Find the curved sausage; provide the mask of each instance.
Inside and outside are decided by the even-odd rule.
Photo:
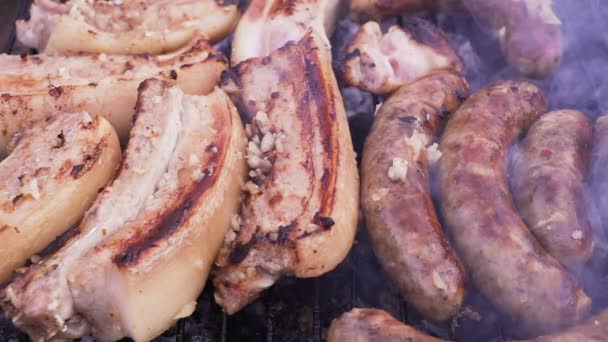
[[[384,269],[398,286],[404,298],[426,317],[438,321],[448,319],[456,313],[462,304],[465,290],[465,275],[460,262],[443,233],[431,198],[429,179],[429,162],[439,154],[434,143],[442,126],[444,115],[457,109],[463,97],[468,95],[468,86],[463,78],[451,72],[442,72],[425,77],[402,87],[385,102],[377,113],[363,152],[362,167],[362,205],[374,250]]]
[[[512,186],[515,201],[522,216],[528,227],[546,250],[557,259],[567,265],[576,265],[584,263],[590,258],[594,248],[592,233],[585,209],[583,195],[583,183],[588,167],[588,155],[587,150],[591,143],[592,127],[590,121],[584,113],[571,110],[561,110],[545,114],[531,127],[521,146],[520,153],[516,154],[513,165]]]
[[[483,89],[468,99],[449,120],[440,147],[443,155],[439,162],[440,204],[448,229],[474,281],[483,294],[498,308],[513,319],[524,331],[539,333],[553,330],[561,326],[576,323],[588,310],[592,301],[579,286],[573,276],[566,272],[562,266],[542,248],[529,231],[517,212],[508,189],[506,174],[507,152],[512,143],[546,110],[546,99],[538,87],[526,82],[502,82]]]
[[[605,231],[608,227],[608,172],[606,171],[608,166],[608,116],[604,116],[599,118],[598,118],[594,126],[594,132],[592,157],[590,178],[594,194],[594,198]]]

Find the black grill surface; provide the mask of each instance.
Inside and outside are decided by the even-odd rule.
[[[360,225],[356,241],[348,257],[337,269],[317,279],[284,278],[268,291],[262,297],[233,316],[226,316],[214,302],[212,288],[208,286],[200,297],[194,315],[181,320],[155,341],[161,342],[180,341],[324,341],[332,319],[354,307],[374,307],[386,310],[401,320],[437,336],[462,341],[501,341],[516,334],[470,285],[466,308],[452,321],[441,324],[434,324],[424,320],[400,298],[397,290],[385,276],[372,251],[364,226]],[[552,109],[571,108],[582,110],[595,117],[607,111],[608,101],[608,24],[604,21],[608,14],[608,4],[601,0],[556,0],[557,12],[563,22],[566,39],[566,51],[561,69],[549,80],[535,82],[545,89],[550,99]],[[478,28],[470,17],[439,15],[425,16],[445,30],[465,61],[467,68],[467,77],[473,91],[493,81],[522,78],[508,68],[499,52],[498,43],[491,35]],[[348,113],[355,148],[360,157],[363,142],[373,118],[372,114],[379,99],[368,94],[352,89],[342,89]],[[601,247],[593,264],[581,272],[588,291],[599,308],[608,305],[608,295],[603,293],[608,283],[608,265],[606,248]],[[0,341],[28,341],[27,337],[15,329],[7,318],[0,314]],[[26,17],[31,1],[22,0],[11,6],[0,7],[3,11],[12,11],[0,15],[4,22]],[[344,20],[339,23],[332,40],[335,51],[343,45],[353,28],[352,23]],[[28,51],[15,43],[14,26],[4,25],[11,28],[0,43],[7,53],[20,53]],[[403,17],[384,22],[384,26],[401,23]],[[220,48],[230,46],[224,42]],[[82,341],[94,341],[92,337]]]

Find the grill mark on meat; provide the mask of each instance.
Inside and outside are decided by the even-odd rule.
[[[90,170],[95,164],[101,155],[102,152],[107,144],[107,142],[104,138],[103,140],[99,142],[91,152],[86,154],[83,158],[82,163],[74,165],[70,171],[70,175],[75,179],[79,178]]]
[[[199,182],[194,182],[189,190],[183,195],[183,199],[179,205],[173,210],[167,210],[162,216],[155,218],[154,227],[145,233],[131,239],[113,256],[113,262],[119,267],[128,267],[136,264],[140,256],[150,249],[155,247],[157,242],[166,238],[176,233],[185,221],[190,217],[192,206],[199,201],[214,184],[217,180],[219,172],[207,173]],[[221,161],[225,160],[226,148],[229,145],[225,141],[227,132],[223,131],[212,145],[219,146],[218,153],[213,154],[208,163],[203,169],[204,172],[209,165],[216,165],[217,168],[222,168]],[[222,121],[218,120],[218,127],[224,127],[229,126]]]

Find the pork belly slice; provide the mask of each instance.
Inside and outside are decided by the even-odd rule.
[[[168,168],[181,130],[181,114],[176,104],[181,103],[183,97],[182,92],[174,88],[168,89],[158,82],[147,82],[141,87],[136,112],[136,119],[118,176],[111,185],[105,188],[88,211],[74,234],[58,251],[42,260],[17,277],[0,292],[0,306],[7,316],[11,317],[15,325],[28,333],[33,340],[42,340],[60,337],[78,336],[87,331],[88,324],[75,318],[74,303],[67,279],[70,270],[75,263],[114,233],[136,218],[149,198],[154,195]]]
[[[244,201],[239,218],[235,219],[217,261],[219,269],[213,280],[216,300],[228,314],[232,314],[254,299],[284,274],[303,278],[319,276],[334,269],[346,256],[353,242],[358,215],[359,184],[355,158],[342,100],[331,68],[329,52],[319,34],[311,31],[297,43],[289,43],[269,56],[245,61],[223,75],[222,80],[224,89],[231,95],[243,115],[253,119],[247,130],[249,139],[247,156],[250,180],[244,185],[249,194]]]
[[[306,33],[309,27],[313,27],[319,32],[324,43],[329,46],[329,38],[333,32],[339,11],[340,0],[295,0],[291,1],[273,0],[252,0],[236,28],[232,43],[231,60],[232,66],[250,58],[267,56],[273,51],[281,47],[289,41],[299,41]]]
[[[388,95],[403,85],[438,70],[445,69],[450,69],[460,73],[464,70],[464,66],[460,58],[441,30],[425,20],[419,19],[409,19],[405,24],[403,29],[398,26],[391,26],[386,33],[382,33],[379,23],[371,21],[363,25],[353,38],[344,51],[340,67],[342,76],[347,84],[378,95]]]
[[[181,113],[182,129],[166,172],[153,195],[147,199],[137,218],[79,260],[69,271],[68,280],[78,315],[92,327],[92,333],[104,340],[114,340],[127,336],[137,341],[149,340],[159,335],[179,319],[190,315],[196,307],[196,300],[204,286],[210,269],[227,232],[232,217],[238,210],[243,180],[246,174],[245,153],[245,134],[238,113],[225,93],[219,89],[206,97],[186,96],[176,105]]]
[[[112,180],[120,164],[121,154],[120,147],[116,133],[110,124],[100,117],[93,119],[86,113],[66,113],[37,123],[21,131],[13,137],[11,144],[11,154],[0,163],[0,283],[8,282],[13,271],[23,266],[30,257],[43,249],[80,220],[86,211],[93,203],[100,189]]]
[[[11,135],[28,124],[65,111],[86,111],[93,116],[100,115],[106,118],[116,129],[123,144],[127,141],[137,98],[137,87],[143,80],[153,77],[168,80],[174,80],[186,93],[195,95],[208,94],[216,86],[222,71],[226,69],[228,62],[222,54],[215,51],[205,39],[196,39],[187,47],[174,53],[162,56],[112,56],[100,55],[90,56],[56,57],[43,55],[27,56],[0,55],[0,138],[0,155],[6,154],[6,146]]]
[[[160,54],[176,50],[185,45],[196,36],[202,35],[213,42],[221,40],[233,30],[238,19],[239,12],[236,5],[225,5],[219,0],[165,0],[111,1],[71,0],[66,1],[50,0],[35,0],[30,9],[30,20],[17,20],[17,39],[26,46],[37,49],[48,54],[71,55],[83,53],[132,54]]]

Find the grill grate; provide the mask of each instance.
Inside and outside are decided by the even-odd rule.
[[[357,241],[347,259],[335,270],[317,279],[301,279],[287,278],[280,281],[259,299],[234,316],[226,316],[214,302],[212,289],[209,285],[200,296],[196,310],[192,316],[182,320],[158,338],[157,342],[182,341],[311,341],[315,342],[325,340],[327,329],[332,319],[354,307],[376,307],[386,310],[403,321],[441,337],[462,340],[502,341],[504,328],[499,317],[474,289],[469,289],[471,294],[467,301],[469,307],[484,314],[480,321],[466,312],[451,322],[439,325],[424,321],[401,300],[397,290],[380,271],[380,266],[374,257],[367,234],[361,225],[357,237]],[[558,0],[559,17],[574,19],[563,21],[568,43],[562,69],[551,79],[540,84],[550,95],[552,108],[570,107],[586,111],[595,117],[607,109],[600,99],[608,98],[608,79],[602,77],[608,70],[608,39],[600,33],[608,32],[608,26],[603,19],[608,13],[608,4],[599,0],[585,0],[578,2]],[[476,27],[472,20],[438,15],[430,19],[449,32],[457,34],[450,36],[456,44],[467,65],[467,78],[474,90],[494,80],[519,77],[504,67],[504,61],[496,55],[497,43]],[[344,96],[355,147],[359,156],[372,119],[371,114],[380,99],[357,91],[344,90]],[[20,333],[0,313],[0,341],[27,341],[26,336]],[[0,42],[7,53],[17,53],[25,50],[15,42],[14,25],[6,42]],[[339,48],[347,34],[348,26],[341,22],[332,40],[334,47]],[[19,0],[15,18],[26,18],[32,0]],[[608,278],[601,276],[592,294],[601,297]],[[608,269],[605,261],[595,266],[605,275]],[[472,46],[464,44],[459,36],[470,37]],[[479,58],[471,55],[471,49],[480,53]],[[607,295],[603,295],[602,305],[607,303]]]

